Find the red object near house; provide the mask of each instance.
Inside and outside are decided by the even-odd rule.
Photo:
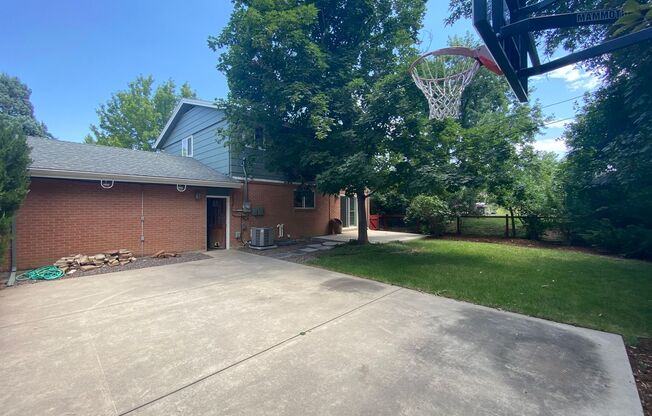
[[[380,215],[378,214],[373,214],[369,215],[369,228],[373,230],[378,230],[380,227]]]

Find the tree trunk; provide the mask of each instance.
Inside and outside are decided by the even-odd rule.
[[[514,211],[513,208],[509,208],[509,210],[511,218],[512,237],[513,238],[517,237],[516,236],[515,223],[514,215]]]
[[[357,193],[358,215],[358,240],[357,240],[359,244],[367,244],[368,242],[367,220],[366,203],[367,196],[365,195],[364,191]]]

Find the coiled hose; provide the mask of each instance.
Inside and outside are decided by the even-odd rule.
[[[55,266],[45,266],[16,276],[16,281],[35,280],[54,280],[64,276],[64,272]]]

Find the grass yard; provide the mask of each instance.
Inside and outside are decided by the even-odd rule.
[[[505,232],[505,217],[495,217],[468,218],[463,217],[461,220],[461,234],[471,236],[503,237]],[[525,235],[525,230],[520,221],[517,219],[515,220],[516,236],[518,238],[523,238]],[[456,234],[456,221],[454,220],[446,224],[446,232],[452,234]],[[510,236],[511,234],[511,219],[510,221]]]
[[[311,264],[328,269],[394,284],[452,298],[526,314],[556,321],[622,334],[628,343],[634,343],[637,337],[652,337],[652,263],[586,254],[565,250],[519,247],[497,244],[444,240],[422,240],[416,242],[361,246],[349,245],[339,247],[312,260]]]

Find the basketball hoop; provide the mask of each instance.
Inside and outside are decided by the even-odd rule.
[[[465,47],[452,47],[436,50],[421,56],[410,65],[409,71],[415,83],[427,98],[429,107],[429,118],[441,120],[449,117],[458,118],[460,114],[461,99],[463,92],[482,65],[496,74],[502,75],[502,71],[494,61],[484,45],[476,49],[472,49]]]

